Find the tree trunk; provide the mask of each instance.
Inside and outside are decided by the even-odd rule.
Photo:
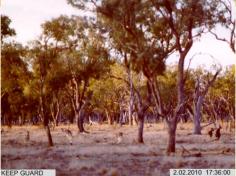
[[[26,115],[23,109],[21,112],[21,114],[19,118],[19,125],[21,125],[21,126],[25,124],[25,117],[27,114]]]
[[[77,125],[78,128],[80,133],[84,132],[85,131],[83,125],[83,116],[81,110],[77,110],[75,113],[75,117]]]
[[[4,118],[5,116],[6,124],[9,125],[7,126],[11,128],[12,126],[12,116],[10,112],[6,112],[8,113],[5,113]]]
[[[133,119],[132,115],[133,113],[134,97],[134,93],[132,79],[132,72],[130,67],[129,66],[128,72],[128,76],[130,87],[130,95],[129,108],[128,115],[129,121],[129,125],[132,126],[133,124]]]
[[[83,132],[85,131],[83,125],[83,117],[81,113],[82,113],[83,107],[85,106],[85,102],[83,105],[82,103],[82,99],[83,99],[86,87],[86,85],[84,82],[84,87],[81,95],[80,96],[79,93],[79,88],[77,80],[73,76],[72,82],[73,82],[75,86],[74,93],[74,97],[72,97],[72,104],[75,112],[75,117],[78,129],[79,129],[79,132]],[[73,98],[75,98],[75,100],[74,102]],[[81,100],[79,97],[81,96]]]
[[[48,143],[49,147],[53,146],[52,135],[51,137],[50,127],[48,125],[45,127],[48,140]]]
[[[137,139],[138,143],[144,143],[143,136],[144,121],[144,117],[143,113],[141,114],[139,114],[138,117],[138,141]]]
[[[42,116],[43,114],[44,123],[44,127],[45,127],[48,140],[48,145],[49,147],[53,146],[53,142],[50,130],[49,123],[49,119],[48,115],[45,114],[44,109],[44,105],[40,108],[42,108],[41,112],[43,113]]]
[[[195,102],[194,113],[194,129],[193,134],[199,134],[200,136],[201,132],[201,124],[200,126],[201,118],[201,110],[203,102],[203,96],[199,96],[197,100],[197,102]]]
[[[178,64],[177,82],[177,89],[178,101],[177,106],[181,106],[181,105],[184,101],[184,63],[185,57],[187,53],[187,51],[180,53],[180,56]],[[176,135],[177,119],[178,117],[176,113],[171,121],[168,121],[168,136],[169,134],[167,149],[167,153],[174,153],[175,151],[175,143],[176,143],[175,139]],[[183,111],[183,107],[181,107],[181,108],[179,111],[180,115]]]
[[[212,79],[207,81],[207,83],[204,88],[200,87],[200,79],[198,78],[196,83],[195,86],[194,106],[194,129],[193,133],[196,134],[201,134],[201,128],[200,124],[201,118],[201,111],[204,99],[209,89],[213,84],[216,79],[218,74],[219,74],[220,70],[217,70],[217,71],[214,75]],[[214,108],[214,105],[213,106]],[[217,116],[217,113],[216,114]]]
[[[133,122],[132,112],[133,110],[132,109],[133,103],[130,102],[129,111],[128,112],[129,124],[131,127],[134,123]],[[130,101],[131,101],[131,100],[130,99]]]
[[[5,116],[2,112],[1,115],[1,125],[5,125]]]
[[[43,92],[41,87],[40,103],[40,113],[43,119],[43,123],[46,130],[46,132],[48,140],[48,144],[49,146],[53,146],[52,136],[51,135],[49,125],[49,117],[45,111],[45,104]]]
[[[58,120],[60,112],[60,106],[59,101],[60,100],[56,99],[56,102],[52,102],[52,104],[50,104],[50,108],[51,114],[53,120],[54,126],[58,126]]]
[[[138,125],[138,121],[137,118],[138,120],[137,113],[135,111],[133,114],[133,119],[132,117],[133,121],[133,123],[136,127]]]
[[[182,104],[182,103],[184,100],[184,57],[182,57],[184,56],[180,57],[178,65],[177,81],[178,89],[178,105]]]
[[[184,101],[184,62],[185,56],[181,54],[178,65],[177,82],[177,87],[178,101],[177,106],[180,106]],[[168,139],[167,150],[167,154],[174,153],[175,153],[175,149],[176,139],[175,141],[176,135],[177,119],[178,117],[176,113],[173,117],[173,119],[169,121],[166,118],[168,129]],[[183,110],[182,106],[181,109],[179,112],[183,111]]]
[[[22,115],[18,116],[18,125],[21,126],[22,126],[23,122],[22,124]]]
[[[176,132],[177,122],[174,120],[171,121],[173,122],[168,123],[168,139],[167,152],[168,154],[173,153],[175,153],[175,146],[176,140],[175,142]]]
[[[53,146],[53,142],[50,130],[49,123],[49,119],[47,115],[45,114],[44,113],[44,109],[43,107],[41,111],[43,112],[44,123],[44,127],[45,127],[48,140],[48,146]]]
[[[56,103],[56,110],[57,108],[56,112],[55,121],[56,124],[54,125],[58,126],[58,122],[61,109],[60,111],[60,104],[58,99]]]
[[[156,78],[155,77],[151,79],[150,77],[150,82],[152,93],[154,99],[156,110],[156,114],[162,114],[163,112],[162,101],[161,97],[160,92]]]
[[[79,131],[81,132],[85,132],[84,125],[84,121],[83,116],[80,115],[79,120]]]
[[[110,115],[107,109],[104,111],[106,111],[107,121],[108,119],[108,124],[111,125],[113,124],[113,118],[111,113]]]

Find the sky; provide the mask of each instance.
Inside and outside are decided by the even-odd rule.
[[[40,35],[41,31],[41,24],[50,19],[55,18],[61,15],[83,15],[79,10],[74,8],[67,4],[66,0],[2,0],[1,5],[1,14],[9,16],[12,21],[11,27],[15,29],[17,34],[15,40],[21,43],[25,44]],[[192,60],[190,67],[194,68],[199,66],[203,66],[206,68],[210,68],[214,64],[220,64],[224,66],[235,64],[236,56],[231,50],[227,44],[223,42],[215,40],[214,36],[208,35],[204,35],[200,41],[195,42],[193,46],[187,56],[186,61],[187,66],[190,58],[197,53],[203,53],[203,54],[195,56]],[[173,56],[167,60],[167,63],[173,63],[177,62],[177,56]],[[223,35],[224,35],[225,31],[221,31],[217,31]]]

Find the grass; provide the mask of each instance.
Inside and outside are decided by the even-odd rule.
[[[164,124],[161,123],[157,124],[145,124],[144,131],[144,144],[137,144],[133,142],[136,138],[137,134],[137,126],[131,126],[125,125],[121,127],[118,125],[111,126],[106,124],[89,126],[84,127],[91,133],[87,134],[78,134],[77,126],[73,125],[68,126],[64,125],[60,126],[51,131],[55,147],[48,148],[46,134],[42,126],[13,126],[12,128],[2,127],[5,130],[1,136],[2,154],[1,163],[3,168],[21,169],[22,168],[28,169],[45,168],[57,169],[57,175],[112,175],[116,176],[121,175],[148,175],[146,176],[159,175],[164,176],[169,174],[169,168],[235,168],[235,140],[234,131],[230,132],[223,129],[222,136],[219,141],[215,141],[207,135],[207,131],[211,126],[204,128],[201,135],[191,135],[193,124],[179,124],[177,130],[176,143],[176,151],[175,155],[167,156],[165,151],[168,137]],[[73,145],[71,146],[62,132],[60,128],[69,128],[73,134]],[[118,132],[123,132],[124,138],[120,144],[115,143],[115,137]],[[187,154],[182,156],[182,146],[192,154],[201,152],[201,157],[197,157]],[[30,141],[24,141],[27,129],[30,133]]]

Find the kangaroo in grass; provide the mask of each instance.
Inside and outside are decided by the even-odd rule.
[[[220,125],[219,128],[218,127],[215,134],[216,140],[219,140],[221,136],[221,131],[220,133],[221,127]]]
[[[30,134],[28,130],[26,132],[25,140],[28,141],[30,140]]]
[[[69,140],[70,144],[71,146],[72,144],[72,140],[73,136],[71,131],[68,129],[61,128],[62,131],[65,135],[68,140]]]
[[[116,134],[117,142],[117,144],[120,144],[122,142],[123,138],[123,133],[122,132],[118,132],[120,133]]]
[[[208,130],[208,134],[211,138],[213,135],[213,133],[214,129],[212,127],[209,132]]]

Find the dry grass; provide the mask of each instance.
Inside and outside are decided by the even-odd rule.
[[[76,126],[63,126],[57,127],[52,132],[53,139],[55,146],[50,148],[47,147],[47,142],[46,133],[42,127],[33,126],[13,127],[11,129],[4,127],[4,131],[2,135],[2,147],[1,160],[2,168],[16,168],[14,169],[26,168],[30,169],[35,168],[49,168],[57,170],[57,175],[91,175],[112,176],[127,175],[162,176],[169,175],[169,168],[235,168],[235,163],[234,159],[235,153],[235,139],[234,132],[231,133],[224,131],[219,141],[214,141],[206,135],[209,128],[204,129],[202,135],[191,135],[192,124],[179,124],[177,132],[176,145],[177,150],[175,155],[170,156],[166,156],[165,151],[167,140],[167,133],[163,124],[145,124],[144,137],[145,144],[137,144],[133,142],[137,134],[137,127],[122,126],[116,125],[112,126],[104,125],[86,126],[86,129],[91,132],[88,134],[78,134]],[[73,134],[73,145],[71,146],[62,132],[60,128],[69,128]],[[115,144],[115,137],[117,133],[123,131],[124,138],[121,144]],[[201,153],[202,157],[196,157],[189,155],[182,155],[182,146],[191,153]],[[30,133],[30,141],[24,140],[28,130]]]

